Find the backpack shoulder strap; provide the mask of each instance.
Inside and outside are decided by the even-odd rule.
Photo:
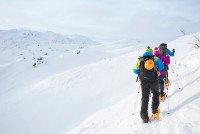
[[[145,57],[141,56],[137,58],[140,60],[139,61],[138,74],[136,81],[137,82],[138,81],[141,69],[141,63],[143,66],[144,62],[144,58]]]

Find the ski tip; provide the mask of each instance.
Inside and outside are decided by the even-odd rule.
[[[166,114],[171,114],[169,112]]]

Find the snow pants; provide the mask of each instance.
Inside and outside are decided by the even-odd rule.
[[[158,80],[159,80],[160,86],[160,94],[163,95],[164,93],[164,85],[165,79],[165,75],[161,76],[160,76]]]
[[[158,79],[160,83],[160,92],[161,96],[164,95],[164,85],[165,83],[168,79],[168,73],[167,71],[165,75],[161,75]]]
[[[148,114],[148,105],[150,93],[150,90],[152,94],[153,92],[152,102],[151,109],[152,107],[152,112],[154,115],[157,111],[159,106],[159,91],[160,85],[159,80],[157,80],[153,82],[141,82],[142,97],[141,100],[141,108],[140,115],[142,119],[149,119]]]

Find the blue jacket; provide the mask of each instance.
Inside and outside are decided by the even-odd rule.
[[[153,53],[151,52],[146,52],[142,55],[145,56],[154,56],[154,59],[156,65],[159,71],[163,70],[164,69],[164,65],[162,61],[160,60],[161,59],[153,55]],[[138,74],[140,64],[140,60],[138,60],[134,68],[133,69],[134,73],[137,74]]]
[[[171,50],[167,49],[167,54],[171,56],[174,56],[175,53],[170,51]]]

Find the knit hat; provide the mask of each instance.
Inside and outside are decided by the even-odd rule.
[[[146,52],[153,52],[152,48],[149,46],[148,46],[146,50]]]
[[[156,47],[155,46],[154,51],[159,51],[159,49],[160,48]]]
[[[154,50],[154,55],[158,57],[161,55],[158,47],[155,47]]]

